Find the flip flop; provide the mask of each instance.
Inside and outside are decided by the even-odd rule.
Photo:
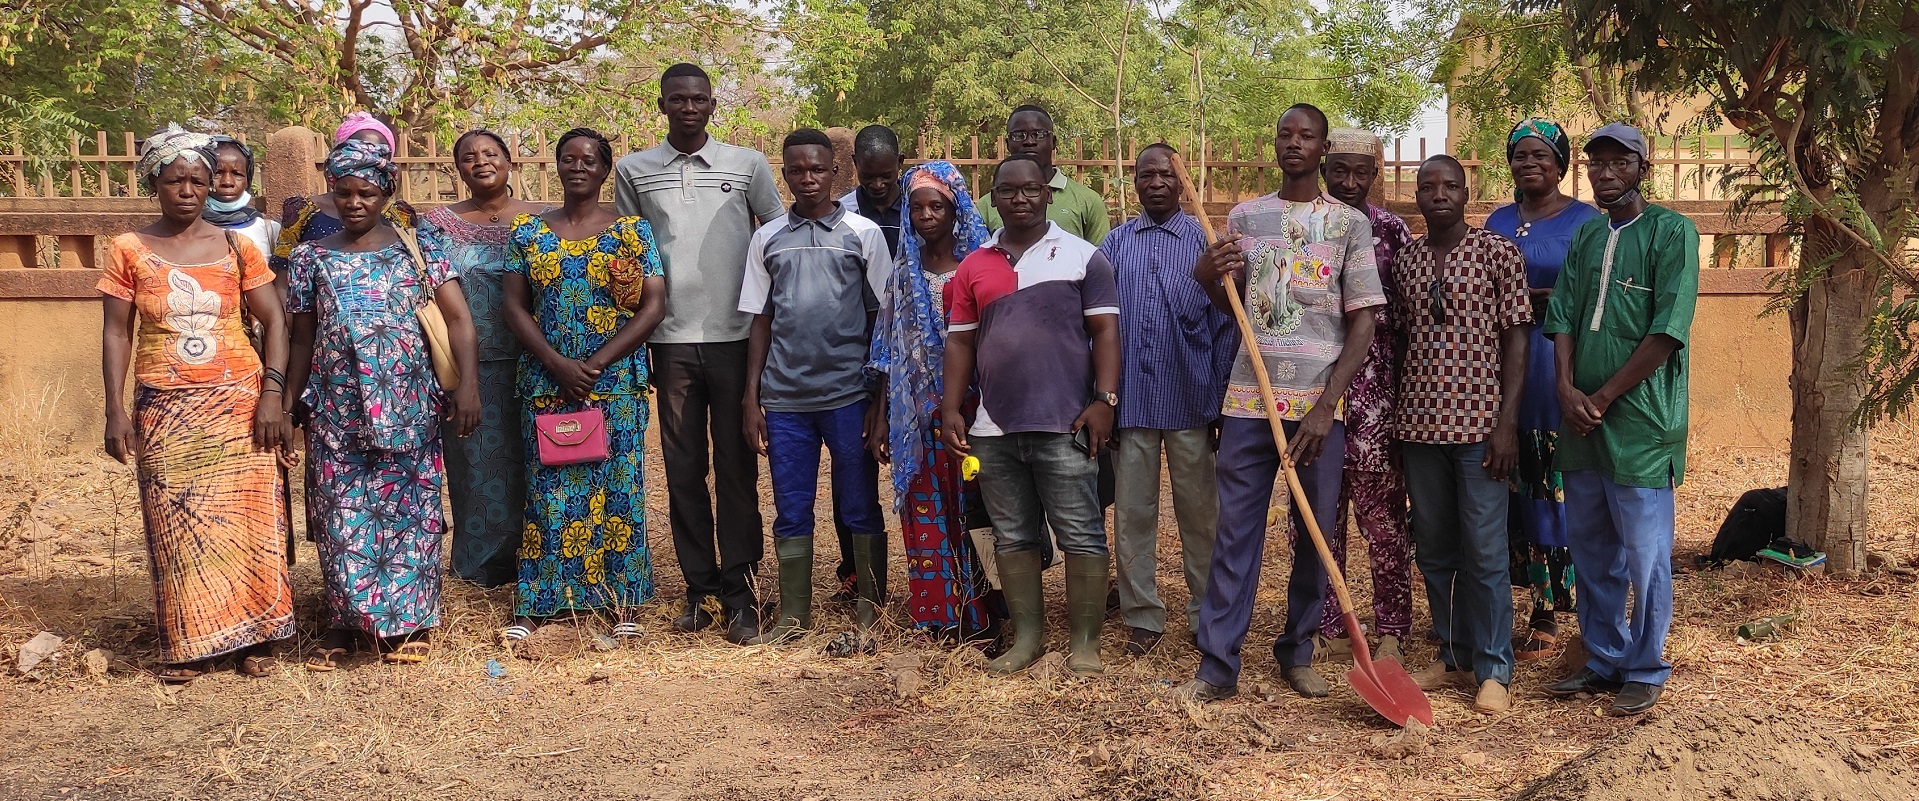
[[[205,671],[192,667],[180,665],[172,665],[161,668],[155,675],[162,684],[177,685],[184,685],[203,675]]]
[[[416,640],[403,643],[391,651],[382,655],[382,660],[390,664],[416,664],[423,663],[432,649],[430,643],[424,641]]]
[[[1528,634],[1528,638],[1515,649],[1515,655],[1518,661],[1535,661],[1551,657],[1558,651],[1556,634],[1536,629],[1531,629]]]
[[[617,639],[628,640],[639,639],[644,636],[645,630],[638,622],[626,621],[617,624],[612,630],[612,636]]]
[[[316,647],[310,653],[304,664],[305,668],[311,672],[331,672],[337,669],[336,657],[344,656],[348,652],[346,648],[338,648]]]
[[[526,639],[534,632],[529,626],[514,624],[500,630],[499,637],[503,645],[510,645]]]

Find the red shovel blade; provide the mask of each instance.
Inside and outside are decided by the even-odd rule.
[[[1372,660],[1369,647],[1355,617],[1348,613],[1344,615],[1352,643],[1355,666],[1345,674],[1345,678],[1362,700],[1396,726],[1405,727],[1409,720],[1417,720],[1429,728],[1435,724],[1430,701],[1401,664],[1395,660]]]

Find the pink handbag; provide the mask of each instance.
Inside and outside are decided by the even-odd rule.
[[[579,412],[536,415],[533,420],[536,429],[538,453],[542,465],[559,466],[601,461],[609,457],[609,438],[605,428],[605,417],[600,409],[588,408]]]

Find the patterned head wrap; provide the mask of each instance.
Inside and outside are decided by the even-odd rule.
[[[391,150],[387,145],[348,139],[340,142],[329,152],[325,164],[325,173],[330,185],[343,177],[355,177],[369,181],[379,186],[386,194],[391,195],[395,189],[397,178],[397,168],[391,157]]]
[[[1369,156],[1379,160],[1382,152],[1382,146],[1378,136],[1369,131],[1353,128],[1334,128],[1329,133],[1328,138],[1329,154],[1355,154]]]
[[[904,194],[909,200],[912,192],[922,188],[932,189],[951,202],[957,201],[954,188],[932,171],[926,170],[913,170],[908,173],[909,180],[903,182],[907,184]]]
[[[390,128],[367,112],[357,111],[348,115],[336,129],[333,136],[333,142],[337,145],[357,133],[366,130],[376,131],[383,136],[389,148],[394,146],[396,139]]]
[[[899,250],[876,323],[868,370],[884,380],[888,398],[889,434],[896,508],[903,508],[912,494],[907,490],[925,465],[930,448],[926,434],[934,422],[943,389],[944,332],[941,323],[941,298],[935,296],[924,273],[923,239],[909,223],[900,231]],[[912,189],[935,182],[955,208],[954,256],[963,258],[984,243],[989,233],[962,175],[951,162],[941,160],[914,166],[901,179],[903,190],[898,204],[904,209]]]
[[[1563,173],[1569,165],[1571,149],[1570,141],[1559,124],[1542,118],[1533,117],[1522,121],[1513,128],[1507,139],[1506,152],[1507,159],[1510,163],[1516,147],[1520,142],[1529,137],[1538,139],[1545,143],[1553,153],[1557,164]]]
[[[183,157],[200,163],[211,171],[213,162],[212,148],[213,138],[204,134],[188,131],[173,123],[169,123],[167,128],[148,137],[142,145],[141,156],[136,169],[142,183],[150,187],[164,167]]]

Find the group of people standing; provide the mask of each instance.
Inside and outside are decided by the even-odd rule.
[[[1441,658],[1416,676],[1424,686],[1471,685],[1481,710],[1505,710],[1515,652],[1507,581],[1518,570],[1536,589],[1521,658],[1553,651],[1558,613],[1577,610],[1593,661],[1553,693],[1617,691],[1622,712],[1650,708],[1669,668],[1659,657],[1671,609],[1672,490],[1684,471],[1686,338],[1699,266],[1691,224],[1639,196],[1649,150],[1636,130],[1607,125],[1584,145],[1600,211],[1560,193],[1572,143],[1548,120],[1521,122],[1507,143],[1519,196],[1479,229],[1466,224],[1466,171],[1448,156],[1427,160],[1417,178],[1424,237],[1367,199],[1382,164],[1379,140],[1301,104],[1277,121],[1281,191],[1237,206],[1218,244],[1184,211],[1176,155],[1166,144],[1142,150],[1132,176],[1142,214],[1112,229],[1102,198],[1055,167],[1053,122],[1042,108],[1022,105],[1008,119],[1006,157],[977,196],[953,164],[936,160],[905,169],[894,133],[869,125],[853,144],[858,187],[836,199],[833,140],[804,128],[783,141],[784,205],[765,156],[711,138],[712,83],[697,65],[674,65],[660,79],[666,141],[617,160],[605,136],[576,128],[557,141],[561,205],[547,209],[512,197],[513,150],[491,131],[468,131],[453,150],[469,199],[420,213],[395,200],[394,133],[368,114],[348,117],[324,163],[329,192],[288,201],[279,226],[251,209],[251,155],[241,143],[171,128],[146,140],[138,171],[161,205],[161,220],[119,238],[104,278],[108,453],[136,463],[155,576],[164,681],[188,681],[225,654],[256,675],[293,628],[287,481],[304,430],[307,528],[321,558],[327,625],[304,659],[319,672],[360,644],[399,664],[425,660],[439,619],[443,540],[459,578],[516,590],[508,644],[560,613],[604,610],[618,639],[642,637],[636,608],[654,597],[642,448],[657,394],[671,536],[688,591],[678,629],[722,628],[733,643],[783,644],[813,629],[814,508],[826,473],[840,560],[838,601],[853,606],[855,626],[828,646],[833,654],[867,653],[887,597],[887,535],[877,467],[888,464],[907,567],[906,615],[932,634],[991,643],[990,672],[1020,672],[1044,652],[1042,571],[1063,560],[1073,673],[1102,673],[1099,634],[1115,594],[1130,656],[1154,651],[1167,626],[1155,579],[1162,457],[1171,483],[1199,675],[1179,692],[1205,702],[1235,693],[1280,462],[1296,464],[1313,512],[1343,561],[1348,505],[1371,552],[1377,654],[1402,659],[1412,627],[1411,562],[1423,573]],[[1326,696],[1313,656],[1366,632],[1343,631],[1318,560],[1296,550],[1275,662],[1296,692]],[[757,594],[765,541],[756,482],[762,455],[772,479],[778,610]],[[1246,350],[1263,359],[1289,442],[1275,443]],[[1243,349],[1221,278],[1236,276],[1258,341]],[[130,357],[137,385],[130,416],[121,394]]]

